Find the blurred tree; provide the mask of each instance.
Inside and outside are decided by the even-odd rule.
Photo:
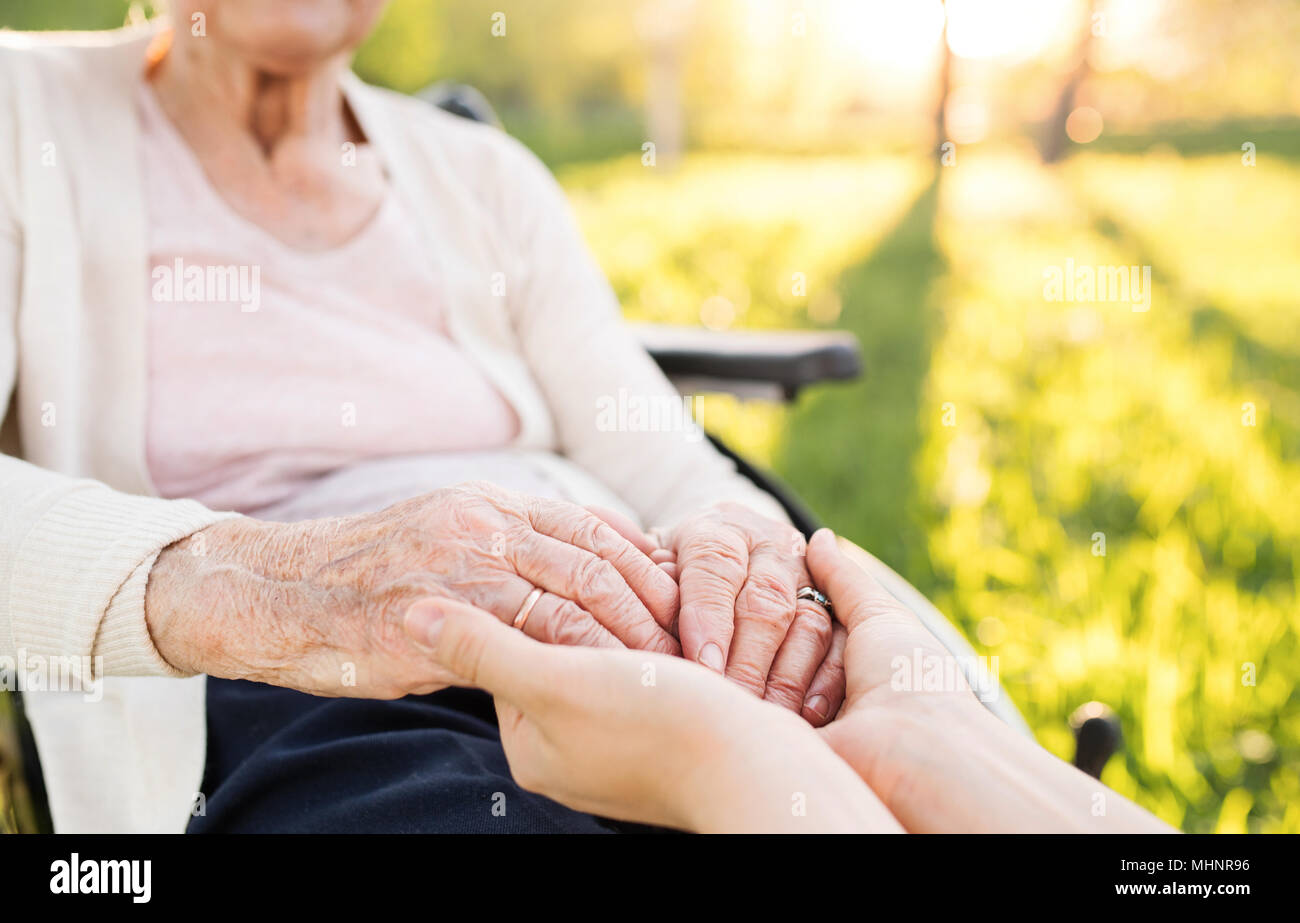
[[[655,144],[657,163],[670,168],[677,164],[683,152],[685,141],[685,116],[683,106],[683,75],[684,39],[693,25],[696,0],[648,0],[637,12],[637,30],[646,43],[649,58],[646,94],[646,123],[648,139]]]
[[[1099,31],[1098,24],[1105,20],[1098,20],[1097,0],[1088,0],[1083,9],[1082,21],[1074,54],[1074,62],[1057,95],[1057,100],[1042,130],[1039,148],[1041,158],[1044,163],[1054,163],[1061,159],[1068,146],[1067,122],[1076,105],[1079,88],[1091,72],[1090,57],[1095,37]]]
[[[942,151],[943,146],[950,138],[947,122],[947,111],[951,93],[951,77],[953,53],[948,43],[948,12],[946,0],[943,1],[944,17],[941,35],[938,89],[935,107],[935,138],[934,145],[936,154]]]

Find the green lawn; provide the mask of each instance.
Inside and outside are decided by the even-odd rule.
[[[840,326],[858,334],[869,372],[861,383],[817,389],[788,410],[713,398],[704,404],[704,423],[777,470],[839,531],[872,549],[935,599],[1000,666],[1004,682],[1045,746],[1067,758],[1073,750],[1066,715],[1090,698],[1112,704],[1124,722],[1128,746],[1108,767],[1104,781],[1187,831],[1300,831],[1300,604],[1300,165],[1262,155],[1254,168],[1241,164],[1238,142],[1225,138],[1220,153],[1084,153],[1051,170],[1017,150],[962,153],[957,165],[934,170],[905,158],[811,159],[698,155],[672,174],[625,159],[564,170],[561,177],[630,317],[643,320],[767,327]],[[1069,260],[1076,266],[1151,266],[1151,309],[1137,313],[1126,303],[1046,299],[1043,273]],[[796,272],[806,278],[806,295],[792,292]]]

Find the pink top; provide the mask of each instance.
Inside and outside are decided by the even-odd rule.
[[[193,497],[211,508],[251,512],[288,499],[315,478],[361,461],[383,457],[506,447],[519,431],[516,413],[446,333],[441,288],[413,224],[391,193],[373,219],[348,243],[323,252],[298,251],[236,213],[213,189],[194,155],[165,115],[146,83],[140,93],[151,268],[150,282],[147,457],[152,479],[161,497]]]

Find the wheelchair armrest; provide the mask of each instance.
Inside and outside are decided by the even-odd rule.
[[[792,399],[802,387],[823,381],[856,379],[862,372],[861,351],[856,337],[845,332],[797,331],[714,331],[700,328],[633,324],[633,328],[641,342],[667,376],[677,382],[689,381],[708,391],[710,383],[724,390],[738,390],[735,385],[746,384],[776,386],[787,400]]]

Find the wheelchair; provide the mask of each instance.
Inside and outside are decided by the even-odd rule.
[[[790,403],[805,387],[856,379],[864,373],[860,347],[853,334],[830,331],[720,331],[659,325],[632,325],[639,341],[682,394],[729,393],[743,399],[766,399]],[[52,829],[34,740],[22,712],[21,695],[0,689],[0,833],[48,832]],[[1005,690],[990,676],[968,640],[922,593],[868,551],[841,539],[841,548],[915,614],[945,647],[974,690],[982,690],[981,702],[1003,722],[1032,738],[1032,733]],[[1074,765],[1096,778],[1122,741],[1121,727],[1112,710],[1097,701],[1081,705],[1069,718],[1076,742]],[[808,539],[822,524],[786,484],[729,449],[715,434],[705,434],[716,449],[733,461],[739,473],[780,503],[793,525]],[[501,127],[500,120],[486,98],[472,87],[443,81],[416,94],[425,101],[455,115]]]

